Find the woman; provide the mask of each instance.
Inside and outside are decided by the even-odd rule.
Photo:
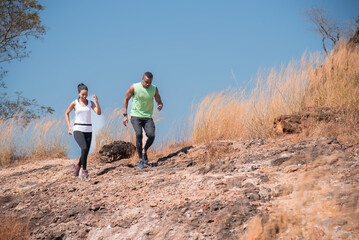
[[[70,105],[66,111],[65,116],[67,122],[69,135],[74,134],[74,137],[81,149],[81,156],[79,161],[77,165],[75,165],[74,170],[73,176],[79,176],[79,171],[82,166],[82,178],[88,178],[87,163],[87,158],[89,151],[91,143],[92,135],[91,112],[91,107],[99,116],[101,113],[101,109],[96,95],[92,95],[96,103],[87,100],[88,92],[88,87],[81,82],[78,86],[78,92],[79,98],[70,103]],[[75,121],[73,129],[71,127],[69,115],[74,108],[75,110]]]

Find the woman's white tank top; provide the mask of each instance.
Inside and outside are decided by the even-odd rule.
[[[92,132],[91,117],[91,101],[87,100],[88,103],[87,106],[82,106],[79,102],[77,98],[75,101],[75,121],[73,129],[73,131],[90,132]]]

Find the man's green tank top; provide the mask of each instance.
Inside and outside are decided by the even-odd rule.
[[[148,118],[152,118],[153,113],[154,101],[154,97],[156,90],[156,86],[152,84],[149,88],[144,88],[141,82],[134,84],[134,93],[132,103],[131,116],[141,117]]]

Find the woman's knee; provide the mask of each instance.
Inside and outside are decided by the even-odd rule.
[[[89,147],[84,147],[82,148],[81,149],[82,153],[88,154],[88,153],[90,149]]]

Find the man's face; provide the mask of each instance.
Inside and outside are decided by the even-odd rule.
[[[145,88],[149,88],[151,86],[153,78],[152,80],[152,78],[148,78],[148,77],[144,75],[142,79],[142,84]]]

